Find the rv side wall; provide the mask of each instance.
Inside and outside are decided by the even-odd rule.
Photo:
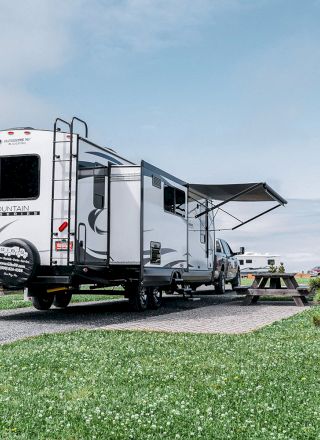
[[[146,276],[154,276],[166,279],[166,271],[171,276],[173,269],[185,270],[188,266],[187,255],[187,189],[172,178],[171,180],[166,173],[161,174],[161,170],[145,167],[143,170],[143,242],[143,260]],[[156,272],[163,274],[156,276]]]

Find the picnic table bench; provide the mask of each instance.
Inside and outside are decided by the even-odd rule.
[[[269,272],[256,274],[251,286],[237,286],[234,290],[239,294],[246,294],[244,303],[247,305],[254,304],[258,301],[260,296],[273,296],[292,297],[292,298],[297,306],[304,306],[308,304],[307,297],[310,291],[305,287],[299,287],[294,273],[274,273]],[[282,280],[285,287],[282,287],[281,280]],[[270,285],[267,287],[268,280]]]

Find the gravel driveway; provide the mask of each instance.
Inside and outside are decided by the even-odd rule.
[[[0,312],[0,344],[28,337],[47,333],[64,332],[79,329],[89,329],[102,328],[107,329],[154,330],[180,332],[209,333],[240,333],[250,331],[300,312],[305,309],[297,307],[290,302],[279,302],[249,306],[242,305],[242,301],[232,293],[221,296],[215,295],[201,295],[199,301],[187,301],[179,297],[165,297],[163,307],[157,311],[149,311],[142,313],[134,313],[130,311],[126,300],[115,300],[103,302],[73,304],[66,309],[51,309],[47,311],[38,311],[32,308],[10,310]]]

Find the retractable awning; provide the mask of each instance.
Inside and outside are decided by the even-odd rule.
[[[219,209],[222,206],[230,202],[277,202],[276,205],[245,221],[238,221],[241,223],[231,229],[233,230],[279,207],[284,205],[288,202],[276,192],[266,183],[261,182],[259,183],[225,184],[216,185],[206,184],[189,184],[189,189],[201,194],[206,198],[213,200],[222,201],[219,203],[213,205],[195,216],[197,218],[215,209]]]
[[[277,201],[282,204],[286,204],[288,202],[278,194],[266,183],[244,183],[240,184],[209,184],[189,184],[189,188],[201,193],[211,200],[220,200],[225,202],[233,200],[235,201],[254,202],[273,201]]]

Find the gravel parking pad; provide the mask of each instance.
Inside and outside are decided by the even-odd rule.
[[[32,308],[10,310],[0,312],[0,343],[4,343],[41,334],[86,329],[104,328],[110,330],[139,330],[202,333],[239,333],[246,332],[256,329],[280,319],[286,318],[304,310],[288,302],[261,303],[253,306],[244,306],[241,299],[230,292],[225,295],[201,295],[199,301],[187,301],[179,297],[166,297],[162,308],[156,311],[147,311],[143,313],[134,313],[130,311],[126,300],[113,300],[102,302],[73,304],[66,309],[52,309],[48,311],[38,311]]]
[[[263,305],[245,306],[239,300],[235,302],[224,303],[217,305],[206,306],[162,316],[148,318],[126,323],[112,324],[105,327],[107,329],[145,330],[156,331],[180,332],[195,333],[226,333],[230,334],[243,333],[257,329],[278,320],[292,316],[304,310],[304,308],[299,308],[294,305],[276,302]]]

